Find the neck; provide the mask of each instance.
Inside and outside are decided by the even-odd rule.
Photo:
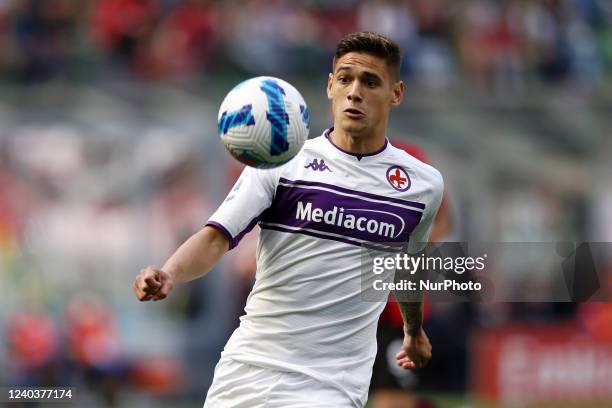
[[[330,132],[329,137],[334,145],[347,152],[355,154],[368,154],[377,152],[382,149],[386,140],[384,132],[379,132],[375,134],[367,136],[363,135],[356,135],[345,132],[340,129],[335,127],[332,132]]]

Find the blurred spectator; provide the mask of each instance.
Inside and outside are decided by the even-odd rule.
[[[8,346],[8,351],[12,357],[8,369],[10,383],[19,386],[33,386],[37,385],[58,386],[62,383],[59,360],[60,352],[60,341],[58,329],[52,319],[44,313],[37,311],[23,311],[10,316],[6,327]]]
[[[228,25],[224,31],[225,39],[227,43],[225,48],[230,59],[245,72],[257,74],[267,73],[276,74],[286,74],[294,72],[307,72],[313,64],[319,69],[319,59],[315,56],[314,62],[312,59],[318,47],[319,26],[305,6],[299,3],[291,3],[286,0],[265,1],[261,0],[249,0],[228,14]]]
[[[359,5],[358,12],[358,29],[364,31],[373,31],[381,33],[394,40],[400,47],[400,49],[406,50],[415,38],[416,33],[416,29],[412,11],[408,3],[398,0],[366,0]]]
[[[152,34],[160,16],[160,7],[155,0],[96,0],[92,7],[91,24],[93,39],[98,44],[115,59],[131,67],[137,54],[150,43]]]
[[[119,361],[121,356],[120,351],[120,341],[115,319],[112,312],[96,294],[90,294],[85,296],[80,296],[73,299],[66,305],[65,316],[71,357],[79,364],[86,367],[101,367],[116,365]]]
[[[580,322],[589,334],[592,337],[598,341],[605,342],[612,344],[612,302],[603,302],[585,302],[579,305],[578,316]],[[607,259],[598,274],[601,284],[600,293],[604,293],[604,299],[609,299],[612,294],[612,244],[607,242]]]
[[[529,2],[524,13],[524,27],[528,51],[531,55],[534,67],[538,75],[545,80],[550,81],[557,81],[565,79],[569,73],[570,65],[569,57],[567,53],[567,49],[563,39],[559,20],[561,16],[561,12],[559,2],[553,1],[547,2]]]
[[[463,17],[458,27],[459,39],[459,47],[462,65],[473,81],[482,89],[495,89],[496,84],[505,84],[506,82],[500,80],[504,74],[511,80],[507,82],[509,89],[517,89],[517,72],[520,68],[520,58],[517,47],[517,38],[513,27],[501,8],[498,4],[484,0],[477,0],[469,3],[463,13]],[[507,5],[506,10],[510,11],[511,7]]]
[[[5,0],[0,1],[0,73],[8,71],[14,63],[14,56],[15,48],[12,42],[12,32],[13,19],[11,7],[11,1]]]
[[[601,62],[601,58],[598,50],[594,30],[586,23],[587,22],[573,15],[565,26],[565,35],[567,39],[568,52],[572,62],[572,73],[576,81],[585,85],[590,88],[597,83],[600,77],[602,67]]]
[[[66,331],[69,357],[72,361],[78,378],[84,379],[89,387],[103,397],[106,406],[116,406],[126,369],[126,363],[123,359],[121,347],[121,341],[114,314],[97,294],[89,293],[76,297],[68,302],[65,309]]]
[[[321,33],[321,41],[319,45],[323,47],[331,55],[338,40],[346,34],[357,30],[357,8],[358,2],[353,0],[346,0],[344,1],[318,2],[318,7],[314,8],[313,12],[320,27]],[[328,63],[329,59],[324,60]]]
[[[382,33],[395,41],[405,53],[411,54],[413,44],[416,38],[416,29],[412,11],[408,3],[397,0],[368,0],[362,2],[358,9],[358,30],[365,31],[373,31]],[[407,71],[407,64],[403,62],[402,71]]]
[[[68,0],[22,0],[14,2],[15,7],[13,11],[15,64],[15,69],[19,78],[26,82],[32,82],[51,79],[58,76],[67,74],[69,70],[71,49],[74,41],[75,28],[79,7],[78,3]]]
[[[220,18],[216,3],[211,0],[187,0],[174,8],[159,25],[154,32],[149,47],[143,48],[136,61],[135,70],[139,75],[150,78],[171,77],[187,78],[203,71],[209,71],[215,67],[215,52],[219,40],[218,23]]]

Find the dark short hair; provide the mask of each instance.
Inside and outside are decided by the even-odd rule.
[[[335,66],[336,61],[344,55],[351,52],[366,53],[384,59],[387,65],[395,76],[395,78],[399,78],[401,63],[401,55],[399,47],[396,43],[387,37],[379,33],[366,31],[367,32],[357,32],[346,35],[340,40],[336,48],[333,64]]]

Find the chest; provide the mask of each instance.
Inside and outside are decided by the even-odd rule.
[[[289,170],[283,174],[278,183],[272,205],[262,216],[262,227],[278,228],[286,232],[300,233],[360,245],[365,243],[406,242],[413,230],[420,221],[425,207],[423,187],[414,179],[417,174],[410,174],[410,169],[391,162],[382,162],[368,165],[335,159],[329,156],[311,156],[297,157]]]

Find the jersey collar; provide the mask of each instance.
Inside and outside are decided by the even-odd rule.
[[[360,161],[364,157],[374,156],[379,154],[386,150],[389,143],[387,138],[385,136],[385,141],[383,146],[375,152],[363,154],[352,153],[345,150],[334,144],[329,135],[334,130],[333,126],[324,132],[325,137],[333,147],[345,154],[355,157]]]

